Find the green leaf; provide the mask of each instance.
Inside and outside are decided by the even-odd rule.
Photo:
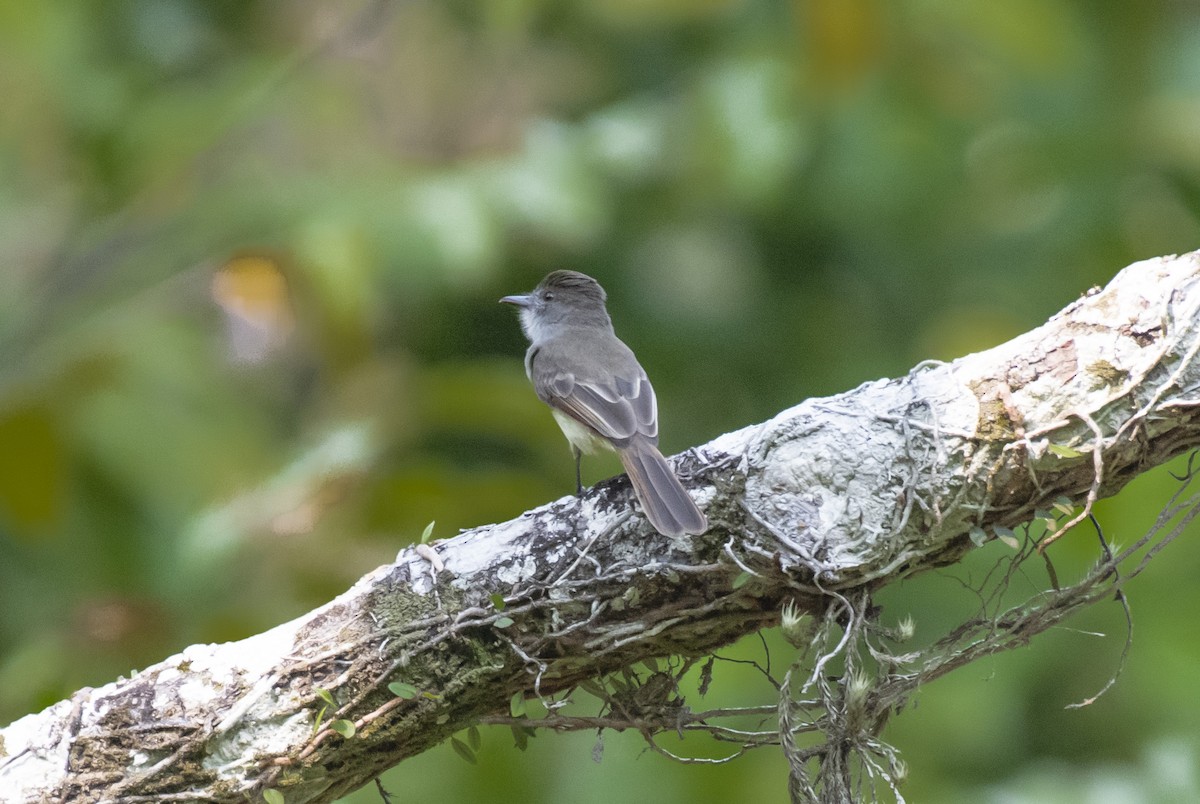
[[[319,730],[324,717],[329,708],[325,706],[322,706],[315,719],[313,727],[313,733],[316,734]]]
[[[739,589],[747,583],[752,577],[748,572],[743,571],[736,576],[732,583],[732,588],[735,590]]]
[[[337,704],[331,693],[327,689],[321,688],[316,688],[315,693],[319,698],[330,706],[336,708]]]
[[[523,691],[515,692],[510,700],[510,713],[512,717],[520,717],[526,713],[526,703]]]
[[[982,546],[985,542],[987,537],[985,532],[981,527],[975,526],[969,530],[969,536],[972,542],[977,546]]]
[[[402,682],[392,682],[388,684],[388,688],[396,697],[404,699],[411,699],[417,696],[418,692],[417,688],[409,684]]]
[[[1010,528],[1002,526],[993,526],[992,529],[995,535],[1002,540],[1006,537],[1011,539],[1015,539],[1015,532]]]
[[[511,627],[514,623],[514,619],[504,616],[497,619],[494,623],[495,627],[503,629]]]
[[[1061,589],[1057,573],[1048,553],[1044,553],[1043,555],[1048,575],[1052,588],[1057,591]]]
[[[424,544],[428,542],[435,525],[435,521],[431,521],[424,529],[420,538],[420,543]]]
[[[471,748],[456,737],[451,737],[451,743],[452,747],[463,759],[472,764],[477,764],[475,753]]]
[[[601,684],[589,679],[579,683],[579,688],[601,700],[607,699],[607,692]]]
[[[1003,535],[997,535],[997,539],[1004,543],[1015,551],[1019,551],[1020,545],[1018,541],[1014,536]]]
[[[356,732],[356,727],[352,721],[344,719],[341,719],[330,722],[329,728],[340,735],[344,738],[348,739],[354,736]]]
[[[443,725],[447,723],[450,718],[450,714],[443,713],[438,716],[435,721],[437,725]]]
[[[516,726],[512,726],[511,730],[514,740],[514,746],[521,751],[525,751],[528,745],[528,736],[523,728]]]
[[[1059,457],[1068,459],[1081,457],[1085,454],[1071,447],[1051,443],[1048,448],[1050,452]]]
[[[472,725],[467,731],[468,742],[470,746],[474,751],[478,751],[481,746],[481,735],[477,726]]]
[[[442,700],[442,695],[428,691],[422,691],[421,696],[426,699],[431,700],[437,701]]]
[[[273,788],[263,790],[262,796],[265,803],[268,804],[285,804],[285,799],[283,794],[279,791]]]
[[[701,668],[699,684],[698,685],[698,692],[701,697],[705,696],[711,683],[715,658],[710,656],[705,664]]]
[[[496,611],[503,611],[507,605],[502,594],[498,593],[494,593],[490,596],[490,600],[493,606]]]

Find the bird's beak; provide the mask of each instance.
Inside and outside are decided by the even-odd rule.
[[[529,307],[532,302],[532,297],[529,295],[512,295],[503,297],[498,301],[502,303],[512,304],[519,307],[524,308]]]

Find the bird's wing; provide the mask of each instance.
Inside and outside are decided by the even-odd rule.
[[[630,378],[614,376],[602,380],[584,379],[563,367],[535,366],[532,372],[537,395],[548,404],[587,426],[619,448],[628,444],[638,434],[656,445],[658,436],[656,398],[649,380],[639,366],[635,375]]]

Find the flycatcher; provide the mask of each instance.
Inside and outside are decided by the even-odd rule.
[[[560,270],[549,273],[532,293],[504,297],[499,301],[519,306],[522,329],[531,343],[525,358],[526,372],[539,398],[550,406],[552,414],[570,443],[576,464],[577,493],[582,493],[580,462],[582,453],[594,454],[600,447],[616,451],[651,524],[663,535],[700,534],[707,530],[707,522],[658,449],[657,399],[646,374],[629,348],[615,334],[605,306],[606,293],[592,277],[573,271]]]

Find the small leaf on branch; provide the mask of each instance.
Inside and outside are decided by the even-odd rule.
[[[1001,535],[997,534],[997,539],[1015,551],[1020,550],[1020,545],[1015,536],[1009,535]]]
[[[715,657],[710,656],[706,663],[701,667],[700,678],[698,686],[698,693],[702,698],[706,695],[712,680]]]
[[[400,682],[392,682],[387,685],[388,690],[392,692],[396,697],[404,699],[413,699],[418,693],[418,689],[408,683]]]
[[[465,743],[460,740],[456,737],[451,737],[451,744],[456,753],[463,759],[472,764],[477,764],[477,759],[474,751]]]
[[[512,717],[520,717],[526,713],[526,703],[523,691],[515,692],[510,700],[510,713]]]
[[[607,692],[603,686],[596,681],[588,679],[579,683],[579,688],[601,700],[607,699]]]

